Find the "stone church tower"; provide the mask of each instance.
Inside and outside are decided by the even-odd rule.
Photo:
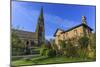
[[[38,19],[36,30],[35,32],[37,33],[38,42],[38,46],[41,46],[44,42],[45,44],[45,33],[44,22],[43,9],[44,8],[41,8],[40,15]]]

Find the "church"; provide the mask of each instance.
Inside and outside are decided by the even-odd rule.
[[[40,14],[38,20],[35,32],[31,32],[25,31],[24,30],[12,29],[12,32],[15,32],[17,36],[18,36],[21,41],[24,41],[24,45],[29,48],[31,48],[29,49],[33,48],[34,44],[35,45],[39,47],[45,42],[45,34],[44,21],[43,12],[43,8],[41,8]]]

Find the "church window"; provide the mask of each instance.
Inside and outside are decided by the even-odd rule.
[[[30,46],[29,45],[29,41],[26,41],[26,47]]]
[[[26,43],[28,46],[29,42],[29,41],[27,41]]]

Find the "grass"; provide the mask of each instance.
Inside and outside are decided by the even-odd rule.
[[[12,60],[11,64],[12,66],[16,66],[29,65],[38,65],[47,64],[51,64],[64,63],[68,63],[77,62],[81,62],[84,61],[82,62],[87,61],[93,61],[93,59],[89,59],[75,58],[70,58],[72,57],[68,58],[64,56],[55,57],[51,57],[53,58],[42,56],[36,56],[34,57],[28,58],[24,59],[26,58],[21,58],[17,60]]]

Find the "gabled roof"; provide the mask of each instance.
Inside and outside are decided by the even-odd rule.
[[[83,26],[91,30],[92,32],[93,29],[86,24],[82,24],[84,23],[77,25],[63,32],[67,32],[78,27]]]
[[[56,33],[55,31],[54,36],[56,36],[56,34],[58,31],[59,30],[63,31],[63,32],[65,31],[59,28],[57,28]]]
[[[69,29],[64,31],[65,30],[59,29],[58,28],[54,34],[55,37],[58,30],[62,30],[63,32],[61,33],[67,32],[74,29],[78,27],[83,26],[91,30],[92,32],[93,29],[87,25],[83,23],[80,24],[75,26]]]

